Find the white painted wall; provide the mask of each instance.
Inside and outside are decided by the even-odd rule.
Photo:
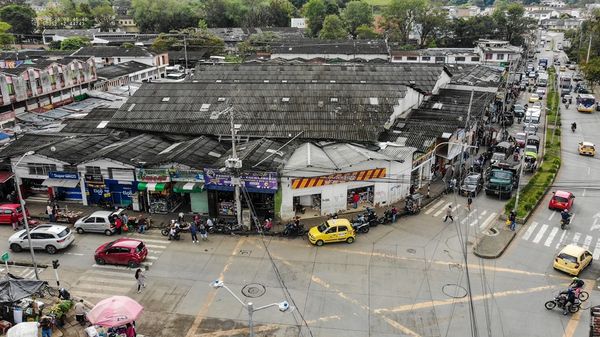
[[[83,176],[86,172],[86,166],[95,166],[100,167],[102,175],[105,179],[110,179],[109,168],[128,169],[135,169],[135,167],[131,165],[126,164],[116,161],[108,159],[98,159],[87,162],[78,165],[78,171]]]
[[[56,171],[63,171],[63,165],[67,165],[69,164],[58,160],[34,154],[35,155],[25,156],[21,161],[18,167],[16,167],[16,162],[22,157],[20,156],[11,158],[11,164],[13,172],[16,172],[20,178],[39,179],[47,179],[49,175],[37,175],[29,173],[28,163],[41,164],[52,164],[56,165]]]

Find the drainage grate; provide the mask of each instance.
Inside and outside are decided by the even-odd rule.
[[[412,249],[409,249],[405,250],[409,253],[414,255],[415,253],[416,255],[416,250],[411,248]]]

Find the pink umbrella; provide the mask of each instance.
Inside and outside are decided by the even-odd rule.
[[[99,302],[94,308],[87,313],[88,320],[93,324],[105,327],[110,327],[121,326],[136,320],[140,315],[143,310],[142,306],[134,300],[126,296],[113,296]]]

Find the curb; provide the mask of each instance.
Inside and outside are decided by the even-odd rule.
[[[7,264],[10,266],[14,266],[29,267],[33,267],[33,264],[30,262],[9,261],[8,261]],[[37,266],[39,268],[48,268],[49,266],[45,264],[38,263]]]
[[[506,250],[510,245],[516,236],[519,231],[514,231],[516,232],[513,232],[510,238],[499,252],[493,255],[487,255],[478,253],[476,249],[477,246],[483,237],[479,240],[477,245],[473,248],[473,254],[478,257],[486,259],[495,259],[501,256]],[[520,227],[523,228],[523,226]]]

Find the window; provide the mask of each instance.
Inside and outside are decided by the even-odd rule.
[[[49,171],[56,171],[56,165],[54,164],[44,164],[28,163],[29,173],[29,174],[34,175],[40,175],[47,176]]]
[[[443,62],[441,63],[445,62],[445,57],[441,56],[442,57],[435,57],[435,62]]]
[[[407,60],[410,61],[416,61],[417,59],[417,57],[415,56],[407,56]]]
[[[493,56],[494,55],[490,53],[486,53],[485,55],[485,59],[487,60],[491,60]]]
[[[497,54],[497,59],[500,60],[504,60],[505,55],[503,54]]]
[[[77,171],[77,166],[71,165],[64,165],[63,167],[63,171],[66,172],[72,172],[76,173]]]
[[[96,166],[86,166],[85,169],[87,174],[95,174],[100,175],[101,173],[101,168]]]
[[[39,89],[41,89],[42,86],[40,78],[37,78],[35,79],[36,83],[36,87]]]
[[[7,83],[8,89],[9,96],[10,95],[14,95],[15,93],[14,86],[15,85],[11,83]]]
[[[27,91],[32,91],[31,82],[32,81],[28,80],[26,82],[26,87]]]
[[[471,57],[471,61],[475,62],[479,62],[480,58],[479,60],[479,57]]]
[[[458,62],[465,62],[466,58],[464,57],[455,57],[455,61]]]
[[[422,61],[430,61],[431,59],[431,57],[429,56],[424,56],[420,59],[422,59]]]

